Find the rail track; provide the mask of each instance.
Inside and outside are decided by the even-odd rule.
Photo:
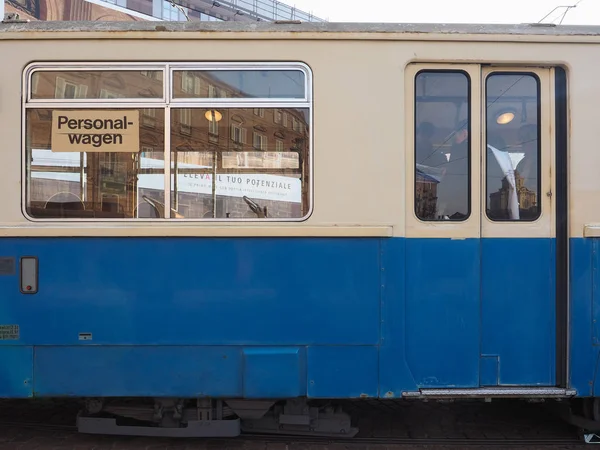
[[[189,441],[229,442],[236,441],[294,444],[323,445],[341,444],[347,446],[358,446],[362,448],[366,446],[430,446],[434,445],[453,446],[480,446],[484,447],[493,446],[521,446],[529,448],[565,446],[577,446],[586,444],[581,436],[576,436],[559,438],[555,437],[546,439],[540,438],[458,438],[454,437],[444,438],[398,437],[391,436],[387,437],[368,437],[338,438],[311,436],[302,436],[281,434],[273,435],[242,433],[238,438],[185,438]],[[15,429],[33,429],[43,432],[63,432],[78,434],[76,425],[56,424],[33,421],[0,421],[0,429],[10,428]],[[167,441],[171,442],[181,440],[180,438],[152,438],[158,441]],[[136,439],[131,436],[122,436],[127,439]],[[110,436],[110,437],[118,440],[119,436]]]

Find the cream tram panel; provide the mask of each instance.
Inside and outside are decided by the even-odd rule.
[[[309,62],[312,72],[319,71],[319,80],[314,83],[314,95],[320,98],[314,111],[314,121],[328,124],[314,128],[314,143],[321,151],[314,151],[314,205],[312,214],[306,222],[294,223],[263,222],[248,224],[219,222],[220,234],[262,235],[281,234],[303,235],[373,235],[388,236],[401,221],[402,211],[389,208],[382,210],[373,198],[397,197],[403,195],[401,181],[394,176],[401,164],[402,157],[397,146],[388,145],[398,134],[397,123],[389,127],[384,126],[389,119],[381,108],[379,98],[386,97],[392,105],[402,104],[402,91],[394,85],[402,75],[402,68],[394,64],[392,56],[385,58],[391,63],[381,72],[386,82],[373,84],[371,68],[378,64],[379,55],[374,56],[365,66],[355,66],[354,61],[356,48],[339,44],[337,70],[327,67],[326,57],[313,56],[305,49],[312,46],[302,43],[292,43],[300,48],[294,52],[294,60]],[[211,50],[202,52],[203,58],[217,61],[227,55],[227,60],[242,60],[252,46],[253,59],[260,59],[262,51],[264,60],[280,59],[287,61],[290,54],[290,43],[246,43],[247,47],[238,43],[218,42],[205,45]],[[24,230],[5,230],[6,234],[29,233],[30,227],[40,227],[51,233],[72,235],[74,226],[57,222],[50,224],[31,224],[23,220],[11,200],[8,225],[27,226]],[[157,234],[167,230],[177,235],[180,226],[182,234],[194,234],[193,226],[200,235],[213,232],[217,223],[179,224],[172,222],[150,225]],[[147,226],[133,222],[126,225],[86,222],[87,233],[100,234],[131,234],[131,229]],[[96,52],[89,48],[83,53],[79,44],[65,42],[61,49],[72,60],[83,59],[92,51],[100,59],[112,54],[106,43]],[[28,52],[28,59],[42,58],[43,51],[36,55],[32,42],[11,43],[21,48],[20,53]],[[5,83],[17,84],[18,71],[2,74]],[[156,51],[151,52],[141,49],[135,52],[142,59],[156,56]],[[11,155],[10,165],[14,168],[19,167],[15,155]],[[167,51],[169,59],[179,59],[177,52]],[[385,164],[373,156],[376,152],[389,162]],[[363,152],[353,153],[352,148],[362,148]],[[381,111],[370,116],[366,111]],[[16,106],[17,96],[12,96],[12,101]],[[16,183],[16,172],[11,172]],[[10,136],[16,145],[16,136]],[[340,68],[345,75],[340,78]],[[194,51],[200,51],[196,43]],[[184,50],[188,58],[191,52]]]
[[[43,61],[52,53],[54,60],[85,61],[92,55],[98,60],[114,61],[127,58],[115,55],[135,55],[138,60],[190,61],[198,54],[205,60],[219,61],[244,60],[251,55],[252,60],[301,61],[309,65],[313,74],[314,109],[313,113],[314,199],[312,216],[305,222],[286,224],[266,222],[251,226],[223,224],[233,234],[272,234],[274,228],[300,228],[310,235],[325,227],[336,226],[341,230],[369,229],[371,233],[387,235],[392,226],[394,235],[401,236],[405,228],[403,199],[413,194],[406,191],[404,157],[413,148],[406,148],[403,112],[405,105],[403,70],[410,61],[447,63],[450,58],[459,62],[492,62],[510,64],[531,64],[534,60],[549,64],[566,64],[568,69],[571,126],[570,143],[570,190],[571,236],[582,236],[585,224],[599,222],[600,198],[598,194],[600,183],[595,168],[600,166],[600,152],[591,151],[599,137],[592,119],[595,115],[597,90],[593,71],[589,71],[590,49],[589,45],[445,42],[373,42],[326,40],[303,41],[300,32],[292,39],[267,41],[229,42],[217,40],[218,33],[213,33],[214,41],[180,41],[155,39],[161,34],[147,33],[154,40],[118,41],[107,39],[111,34],[99,32],[97,41],[62,40],[59,47],[53,41],[11,40],[0,45],[11,66],[0,74],[1,86],[16,86],[2,91],[3,107],[0,113],[5,129],[3,163],[0,168],[2,191],[13,194],[0,196],[2,235],[31,235],[34,228],[56,235],[90,234],[97,235],[132,235],[145,225],[133,223],[128,226],[85,223],[85,233],[59,223],[49,225],[33,224],[24,218],[21,209],[21,151],[5,151],[21,148],[21,101],[19,89],[23,68],[33,61]],[[151,228],[157,233],[194,234],[187,226],[171,223],[153,223]],[[379,158],[365,157],[364,152],[376,148]],[[215,224],[198,223],[195,227],[210,230]],[[23,32],[20,36],[33,37]]]

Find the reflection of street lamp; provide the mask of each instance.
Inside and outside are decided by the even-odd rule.
[[[500,125],[505,125],[511,122],[512,122],[515,117],[516,111],[511,108],[512,109],[502,110],[496,117],[496,122]]]
[[[219,111],[215,110],[207,110],[205,114],[205,118],[210,122],[214,121],[218,122],[222,120],[222,115]]]

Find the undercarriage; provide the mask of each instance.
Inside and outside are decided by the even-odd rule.
[[[216,400],[205,398],[195,400],[166,398],[161,398],[146,402],[102,399],[87,399],[77,421],[78,429],[81,433],[177,437],[234,437],[243,433],[250,434],[278,434],[304,436],[339,437],[353,437],[358,433],[358,429],[352,427],[351,417],[340,408],[329,404],[315,406],[309,405],[306,399],[293,399],[280,402],[253,400]]]

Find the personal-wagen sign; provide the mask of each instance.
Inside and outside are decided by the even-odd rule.
[[[52,142],[51,148],[53,152],[139,152],[139,110],[124,110],[112,111],[102,110],[66,111],[54,110],[52,117]]]

